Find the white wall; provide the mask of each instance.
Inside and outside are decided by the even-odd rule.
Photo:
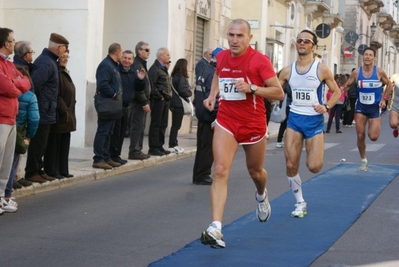
[[[148,69],[155,59],[156,49],[168,46],[168,1],[146,0],[148,1],[130,0],[105,0],[104,27],[104,36],[103,41],[104,45],[103,52],[104,57],[107,53],[108,46],[112,43],[116,42],[121,44],[124,49],[129,49],[133,51],[136,45],[139,41],[143,41],[149,43],[151,49],[151,53],[148,62]]]
[[[58,33],[67,38],[70,43],[69,48],[71,57],[67,66],[76,87],[76,93],[77,103],[76,107],[77,125],[77,131],[72,134],[71,145],[80,147],[84,145],[86,137],[85,135],[86,125],[86,94],[88,81],[91,81],[93,77],[89,70],[93,67],[93,62],[98,60],[99,50],[101,42],[97,41],[96,28],[92,26],[99,24],[98,18],[92,17],[89,11],[89,6],[97,6],[101,7],[102,0],[77,0],[61,1],[39,0],[32,1],[28,0],[14,0],[12,1],[2,1],[4,18],[3,25],[14,30],[15,40],[26,40],[31,42],[34,50],[36,51],[35,58],[40,54],[44,47],[48,46],[49,37],[52,32]]]

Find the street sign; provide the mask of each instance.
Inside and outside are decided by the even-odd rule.
[[[358,40],[359,36],[358,34],[353,31],[348,31],[350,32],[346,33],[345,37],[345,41],[350,44],[353,44]]]
[[[344,50],[344,57],[347,58],[351,58],[353,54],[353,50],[351,49],[348,48],[350,47],[345,47]]]
[[[366,49],[368,46],[364,44],[363,44],[358,47],[358,51],[359,55],[363,55],[364,49]]]
[[[329,25],[324,23],[319,24],[316,28],[316,30],[315,32],[318,37],[323,39],[328,37],[330,33],[330,29],[331,30]]]

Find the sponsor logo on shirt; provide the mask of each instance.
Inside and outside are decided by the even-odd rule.
[[[307,75],[306,80],[312,81],[316,81],[319,79],[317,77],[313,76],[308,76]]]
[[[229,72],[231,70],[227,68],[224,68],[220,71],[225,72]]]

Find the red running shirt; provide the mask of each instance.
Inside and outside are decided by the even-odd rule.
[[[250,93],[240,93],[234,90],[234,86],[231,85],[231,81],[235,79],[242,79],[247,83],[256,85],[260,87],[264,87],[264,81],[277,75],[276,74],[268,57],[249,47],[243,55],[236,57],[232,57],[229,50],[220,51],[217,55],[217,67],[216,72],[219,79],[220,98],[219,107],[217,115],[217,119],[233,119],[239,122],[248,122],[254,120],[259,121],[259,123],[266,123],[266,111],[264,103],[264,98]]]

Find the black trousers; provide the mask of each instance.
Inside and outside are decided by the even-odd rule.
[[[144,132],[146,124],[147,112],[144,111],[141,104],[139,103],[134,102],[131,107],[130,110],[130,136],[129,155],[140,154],[138,153],[142,152],[143,146]]]
[[[158,149],[162,148],[165,142],[165,133],[168,123],[169,108],[170,102],[163,100],[151,101],[151,122],[149,130],[149,137],[148,135],[149,143],[149,149]]]
[[[39,124],[37,131],[35,135],[31,140],[28,148],[26,164],[25,171],[25,178],[31,177],[37,174],[44,174],[43,165],[43,157],[46,151],[48,138],[50,131],[51,124]]]
[[[174,148],[172,147],[178,146],[178,139],[177,141],[178,132],[181,127],[184,114],[184,110],[182,107],[178,107],[176,108],[171,108],[172,116],[172,124],[170,129],[169,140],[169,148]]]
[[[350,98],[350,104],[351,110],[344,113],[343,124],[344,125],[352,125],[353,118],[354,118],[355,109],[355,105],[357,98]]]
[[[111,138],[109,152],[111,156],[111,159],[117,159],[121,156],[122,149],[125,133],[127,127],[128,115],[128,107],[123,107],[123,114],[121,119],[115,121],[114,129]]]
[[[49,135],[47,148],[46,152],[44,156],[44,170],[48,175],[52,176],[62,174],[60,175],[65,175],[69,174],[69,156],[70,146],[71,132],[65,133],[50,133]]]
[[[288,116],[290,109],[288,105],[287,104],[286,110],[287,118],[282,122],[280,124],[277,140],[277,142],[282,142],[283,140],[284,134],[287,127]]]
[[[214,161],[212,148],[213,136],[213,131],[211,128],[211,123],[205,123],[198,121],[197,136],[197,148],[194,165],[193,170],[193,182],[197,180],[203,179],[209,177],[211,173],[211,169]]]
[[[331,108],[329,117],[327,127],[328,132],[331,128],[332,122],[334,117],[335,117],[336,131],[340,130],[340,121],[342,110],[343,104],[337,104],[333,107]]]

